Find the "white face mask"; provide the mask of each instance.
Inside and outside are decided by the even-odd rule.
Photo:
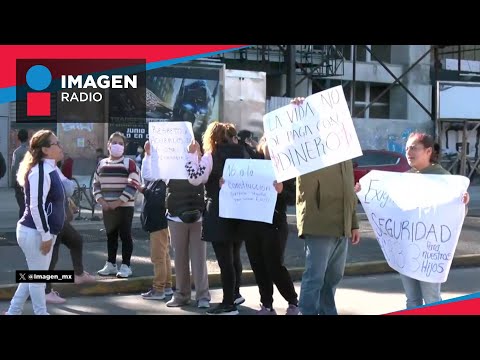
[[[139,148],[138,147],[137,152],[141,154],[141,152],[142,154],[144,150],[143,149],[143,148]]]
[[[110,148],[111,155],[115,157],[120,157],[123,155],[124,151],[124,146],[119,144],[112,144]]]

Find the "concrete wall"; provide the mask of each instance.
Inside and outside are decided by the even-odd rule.
[[[356,81],[380,83],[391,83],[395,80],[386,70],[382,65],[376,62],[360,62],[356,61],[356,70],[355,77]],[[339,76],[331,77],[331,79],[344,80],[353,80],[353,61],[344,61],[344,76]],[[395,76],[399,77],[403,72],[404,66],[401,64],[389,64],[389,68]]]
[[[430,75],[431,59],[431,54],[429,54],[418,64],[407,73],[401,80],[408,89],[427,110],[431,111],[432,107],[432,87]],[[405,70],[419,59],[424,54],[430,49],[430,45],[404,45],[402,46],[392,46],[392,61],[397,63],[406,61],[405,65]],[[408,95],[405,90],[399,87],[398,91],[404,91],[398,99],[392,93],[391,103],[398,102],[405,104],[406,110],[406,119],[416,121],[420,124],[431,121],[431,116],[427,114],[415,100],[412,96]]]
[[[362,148],[367,149],[386,149],[394,151],[404,152],[406,140],[409,134],[414,131],[423,131],[434,135],[434,123],[428,113],[400,86],[396,85],[390,89],[390,119],[353,119]],[[402,77],[401,81],[407,88],[428,111],[432,111],[432,88],[430,76],[431,54],[429,54],[418,64]],[[405,71],[430,49],[430,45],[391,45],[391,64],[387,64],[396,77],[400,77]],[[377,62],[357,62],[356,69],[356,81],[391,84],[396,80]],[[338,78],[345,80],[352,80],[353,62],[345,61],[344,76]]]
[[[353,119],[362,148],[367,149],[386,149],[404,153],[405,144],[409,134],[414,131],[422,131],[434,135],[434,123],[431,118],[421,107],[401,86],[397,85],[390,90],[390,119]],[[432,89],[430,77],[430,68],[431,56],[427,55],[423,60],[402,77],[401,81],[426,109],[431,111],[432,105]],[[431,45],[396,45],[391,47],[391,64],[387,66],[398,78],[429,49]],[[357,62],[356,73],[356,81],[361,82],[380,83],[389,84],[396,80],[377,62]],[[286,75],[267,78],[267,94],[274,96],[283,96],[286,89]],[[311,81],[306,79],[296,87],[295,96],[307,96],[311,94]],[[340,77],[332,77],[332,79],[352,80],[353,74],[353,65],[351,61],[344,61],[344,75]],[[297,82],[302,79],[303,75],[297,75]]]
[[[420,123],[415,120],[375,119],[354,118],[353,121],[362,149],[384,149],[404,153],[406,141],[411,132],[426,132],[433,135],[433,121]]]
[[[270,96],[281,97],[286,94],[286,75],[279,75],[273,76],[269,75],[267,78],[267,96],[270,97]],[[300,82],[297,86],[295,90],[295,95],[305,97],[312,94],[312,84],[311,80],[302,75],[296,75],[296,83]]]

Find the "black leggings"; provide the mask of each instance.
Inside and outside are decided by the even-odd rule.
[[[103,211],[103,219],[107,235],[108,262],[116,265],[116,260],[118,248],[118,237],[120,236],[122,243],[122,263],[130,267],[130,261],[133,250],[133,242],[131,234],[133,217],[134,213],[134,208],[129,206],[130,207],[118,207],[114,210]]]
[[[221,272],[221,279],[223,291],[223,303],[227,305],[233,305],[235,297],[237,297],[240,293],[242,270],[242,264],[240,254],[242,243],[242,241],[238,240],[236,241],[214,242],[212,244]]]
[[[249,229],[250,233],[246,238],[246,248],[250,263],[259,289],[262,305],[268,308],[272,308],[273,303],[274,283],[284,299],[290,304],[298,305],[298,296],[295,290],[293,282],[287,269],[284,265],[284,254],[288,236],[288,225],[285,217],[278,220],[274,225],[258,222],[253,222]]]
[[[59,249],[61,243],[63,243],[70,251],[74,272],[75,276],[79,276],[83,274],[84,270],[83,265],[83,240],[80,234],[70,223],[66,222],[63,228],[59,234],[54,245],[52,252],[52,256],[49,268],[50,271],[54,270],[56,265],[58,261]],[[45,292],[47,294],[51,292],[52,287],[52,283],[46,283],[46,287]]]

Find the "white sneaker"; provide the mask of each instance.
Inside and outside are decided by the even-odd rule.
[[[237,294],[234,300],[234,304],[236,305],[240,305],[244,303],[245,302],[245,298],[239,294]]]
[[[120,267],[119,271],[117,272],[116,276],[120,278],[127,278],[132,275],[132,271],[130,267],[125,264],[122,264]]]
[[[145,293],[143,293],[141,294],[142,298],[148,300],[163,300],[167,297],[166,296],[164,292],[160,292],[153,289],[152,289]]]
[[[200,299],[202,300],[198,300],[197,305],[198,308],[210,308],[210,303],[209,301],[205,299]]]
[[[165,288],[164,290],[164,294],[167,296],[171,296],[175,293],[174,292],[172,288]]]
[[[117,265],[115,264],[113,264],[107,261],[102,269],[97,272],[98,275],[104,276],[113,275],[117,274],[118,270],[117,269]]]

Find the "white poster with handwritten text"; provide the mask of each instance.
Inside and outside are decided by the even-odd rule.
[[[436,283],[446,282],[465,216],[465,207],[461,199],[469,185],[469,179],[463,176],[453,175],[434,175],[388,172],[373,170],[360,179],[361,191],[357,193],[385,257],[390,267],[402,274],[421,281]]]
[[[163,122],[149,122],[149,139],[151,146],[152,165],[151,168],[152,176],[156,179],[186,179],[188,178],[185,166],[187,159],[187,148],[194,138],[192,126],[191,122]]]
[[[363,155],[361,148],[345,98],[342,86],[337,86],[310,96],[305,99],[302,105],[296,105],[290,104],[266,114],[263,118],[264,128],[277,181],[283,181],[347,160]]]
[[[220,190],[219,199],[219,216],[223,218],[230,218],[257,221],[272,224],[274,211],[277,198],[277,193],[273,185],[275,178],[271,160],[243,159],[227,159],[225,163],[223,174],[224,183]]]

